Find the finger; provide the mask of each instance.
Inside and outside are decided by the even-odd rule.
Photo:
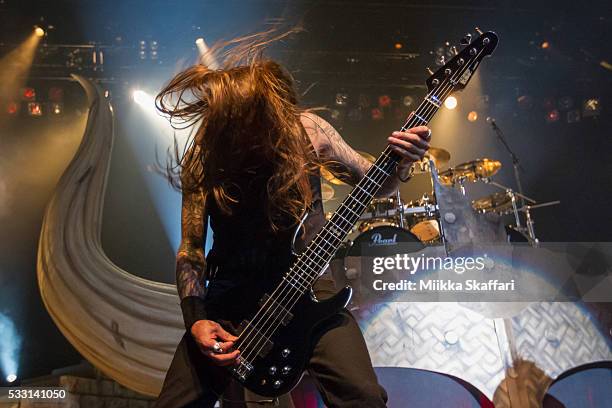
[[[389,141],[392,146],[396,146],[422,157],[424,156],[427,149],[422,149],[410,142],[400,139],[391,137]]]
[[[228,341],[230,342],[220,342],[219,345],[221,349],[222,350],[224,351],[229,350],[233,347],[235,343],[232,341]]]
[[[393,132],[391,137],[393,137],[411,142],[411,143],[416,145],[421,148],[427,150],[430,146],[428,142],[424,139],[416,134],[404,132]]]
[[[196,340],[197,342],[203,349],[208,350],[213,350],[214,348],[215,343],[217,343],[215,339],[213,338],[197,338]]]
[[[230,341],[234,341],[238,339],[237,337],[228,332],[219,325],[215,327],[215,335],[220,339],[225,342]]]
[[[406,130],[405,132],[408,133],[412,133],[417,134],[422,137],[426,136],[428,134],[429,130],[430,129],[426,126],[418,126]]]
[[[407,151],[399,147],[395,146],[391,146],[391,148],[401,156],[413,162],[421,160],[421,157],[413,153]]]
[[[236,350],[230,353],[217,354],[213,352],[209,352],[205,353],[216,365],[221,365],[221,366],[233,364],[240,354],[239,350]]]

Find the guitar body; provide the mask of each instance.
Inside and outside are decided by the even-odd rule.
[[[300,381],[314,346],[313,341],[317,329],[326,321],[341,311],[349,302],[353,291],[348,285],[332,297],[324,300],[317,300],[311,290],[305,293],[300,298],[292,311],[294,316],[285,324],[281,325],[275,333],[273,341],[267,348],[254,359],[253,369],[246,378],[240,378],[234,371],[233,375],[247,388],[257,394],[268,397],[274,397],[291,391]]]

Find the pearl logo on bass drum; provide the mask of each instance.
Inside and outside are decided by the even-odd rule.
[[[376,233],[371,236],[371,242],[369,245],[370,247],[377,246],[385,246],[396,245],[397,243],[397,234],[394,234],[393,237],[389,238],[383,238],[383,237],[381,233]]]

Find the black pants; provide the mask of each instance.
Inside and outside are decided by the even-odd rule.
[[[330,408],[340,407],[345,408],[355,407],[364,408],[385,407],[387,399],[386,391],[378,383],[360,328],[349,311],[344,311],[337,316],[331,327],[321,334],[315,347],[307,369],[314,381],[326,405]],[[186,333],[179,344],[165,379],[162,390],[155,405],[156,408],[212,408],[220,395],[225,389],[230,378],[225,368],[213,366],[201,352],[190,334]],[[336,292],[332,281],[320,279],[314,287],[317,297],[324,299]]]

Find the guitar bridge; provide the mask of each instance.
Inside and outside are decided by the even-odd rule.
[[[244,381],[250,374],[253,370],[253,365],[245,359],[238,357],[236,366],[232,368],[232,372],[235,374],[238,379]]]

